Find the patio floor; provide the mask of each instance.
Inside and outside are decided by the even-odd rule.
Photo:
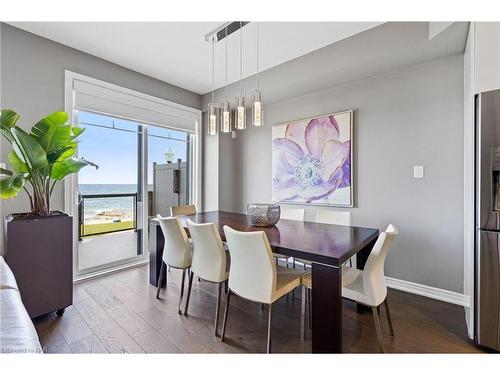
[[[92,236],[84,238],[79,242],[78,255],[78,267],[80,271],[131,258],[137,256],[137,232],[132,230],[128,231],[118,232]]]

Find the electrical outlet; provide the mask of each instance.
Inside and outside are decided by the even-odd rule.
[[[420,166],[422,165],[418,166],[414,166],[413,174],[414,178],[424,178],[424,166]]]

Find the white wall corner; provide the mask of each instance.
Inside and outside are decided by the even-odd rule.
[[[474,338],[474,311],[473,307],[474,291],[474,238],[475,234],[474,221],[474,144],[475,131],[474,122],[475,66],[475,23],[471,22],[469,28],[464,54],[464,273],[463,288],[464,294],[468,296],[469,300],[469,304],[465,308],[465,317],[468,329],[469,338]]]
[[[466,295],[459,293],[429,286],[408,281],[387,277],[386,278],[387,287],[411,293],[430,298],[454,304],[466,307],[470,307],[470,297]]]

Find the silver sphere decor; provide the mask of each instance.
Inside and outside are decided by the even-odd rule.
[[[279,221],[280,217],[280,206],[276,204],[257,204],[247,204],[247,219],[250,225],[258,227],[266,227],[273,226]]]

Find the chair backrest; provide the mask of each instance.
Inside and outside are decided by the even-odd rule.
[[[192,214],[196,214],[196,207],[193,205],[187,205],[183,206],[171,206],[170,208],[170,212],[171,216],[188,215]]]
[[[195,275],[207,281],[216,282],[223,282],[226,278],[226,252],[216,226],[212,223],[208,223],[198,224],[188,219],[188,224],[190,235],[194,245],[192,263],[191,269]]]
[[[231,258],[231,266],[229,276],[229,287],[233,292],[242,297],[256,302],[265,303],[272,303],[272,296],[276,288],[277,279],[276,268],[271,248],[268,241],[267,237],[263,231],[249,232],[243,232],[237,231],[225,225],[224,230]]]
[[[162,217],[157,214],[157,218],[160,224],[165,240],[164,245],[164,249],[162,257],[163,261],[170,266],[176,268],[187,268],[190,264],[190,251],[189,240],[187,235],[179,220],[175,217]]]
[[[304,221],[305,209],[303,208],[292,208],[280,206],[280,218],[283,219],[300,221]]]
[[[387,289],[384,272],[384,268],[385,260],[392,243],[399,232],[397,228],[394,225],[390,224],[385,231],[380,234],[366,262],[363,273],[363,280],[365,293],[370,304],[377,306],[384,301],[387,294]]]
[[[330,224],[349,226],[351,225],[351,215],[350,211],[340,211],[332,210],[328,209],[318,208],[315,221],[319,223]]]

